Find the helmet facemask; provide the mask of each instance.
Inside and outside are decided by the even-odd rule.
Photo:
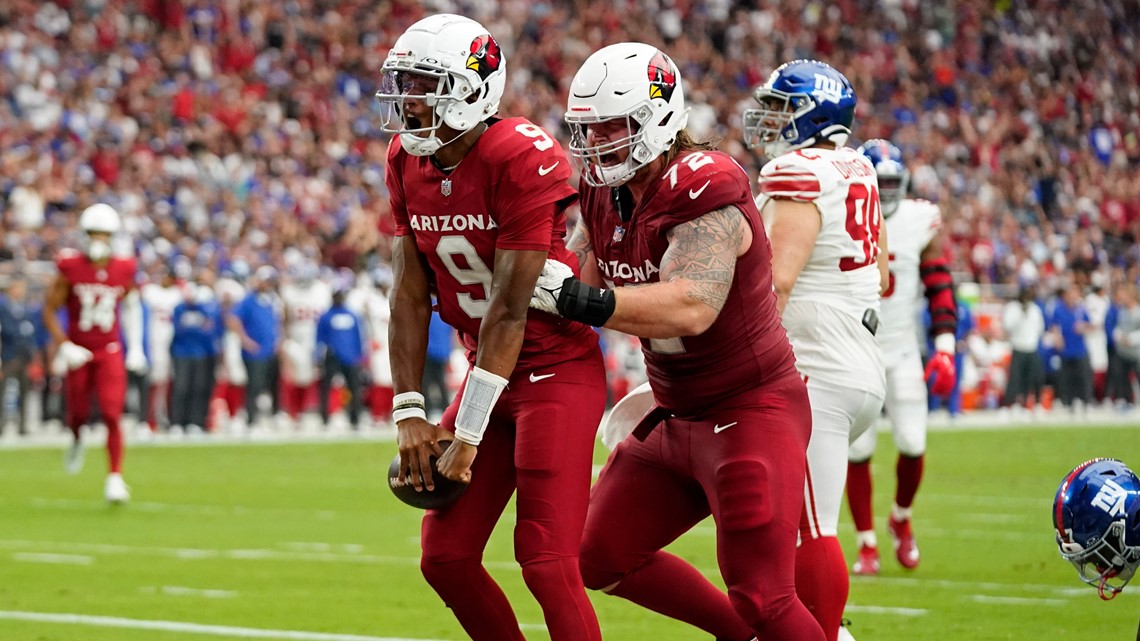
[[[447,117],[455,105],[464,105],[474,92],[466,80],[457,83],[449,72],[443,68],[417,64],[414,69],[386,68],[382,75],[380,88],[376,95],[384,111],[384,120],[381,126],[384,132],[399,135],[403,146],[411,155],[424,156],[433,154],[460,136],[444,141],[437,136],[439,129],[446,124],[461,134],[478,124],[477,119],[466,128],[454,128]],[[431,109],[431,122],[423,122],[408,113],[406,104],[410,100],[421,100]],[[456,92],[457,86],[462,91]]]
[[[770,158],[775,158],[789,151],[809,145],[804,144],[794,148],[789,141],[799,138],[795,118],[811,110],[815,105],[814,99],[805,94],[789,94],[785,92],[762,86],[755,90],[753,97],[762,107],[744,111],[744,140],[748,148],[760,148]]]
[[[897,162],[893,160],[885,160],[875,165],[878,188],[882,212],[886,218],[892,215],[897,211],[901,200],[906,196],[909,180],[909,173]]]
[[[565,119],[572,133],[568,149],[570,155],[581,161],[583,168],[582,175],[588,185],[595,187],[616,187],[626,183],[642,168],[651,163],[661,152],[655,152],[646,142],[645,125],[654,114],[650,105],[642,105],[629,114],[607,118],[602,118],[568,113]],[[598,145],[590,146],[588,140],[589,126],[624,120],[627,136]],[[614,163],[615,158],[606,158],[627,149],[628,154],[624,161]]]
[[[1097,588],[1102,598],[1108,600],[1112,598],[1124,588],[1133,577],[1140,563],[1140,547],[1125,545],[1125,520],[1120,520],[1111,524],[1103,536],[1087,547],[1078,542],[1069,542],[1058,535],[1057,540],[1063,558],[1072,563],[1082,581]],[[1070,540],[1072,535],[1070,530],[1068,534]]]
[[[95,262],[99,262],[110,258],[112,251],[110,240],[110,236],[107,232],[95,231],[84,234],[84,250],[89,259]],[[99,236],[93,238],[93,233]]]

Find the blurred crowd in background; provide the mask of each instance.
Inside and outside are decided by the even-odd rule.
[[[392,228],[383,178],[387,144],[374,94],[387,49],[401,32],[425,14],[459,12],[482,22],[501,43],[508,63],[508,86],[500,113],[525,116],[567,142],[562,117],[570,75],[588,55],[605,44],[634,39],[661,46],[678,62],[691,108],[689,126],[698,137],[715,138],[755,176],[764,162],[741,144],[740,118],[753,90],[783,61],[812,56],[830,63],[852,80],[859,98],[853,141],[887,137],[902,148],[910,172],[912,195],[938,203],[946,223],[946,251],[974,323],[962,337],[965,407],[1004,405],[1012,349],[1005,304],[1028,292],[1045,316],[1038,346],[1042,375],[1058,395],[1133,400],[1108,371],[1119,372],[1118,348],[1132,339],[1116,331],[1121,311],[1133,308],[1140,270],[1140,2],[1133,0],[1018,1],[808,0],[447,1],[291,0],[9,0],[0,11],[0,282],[25,284],[20,305],[36,306],[58,249],[78,245],[77,214],[95,201],[117,207],[125,224],[118,251],[139,256],[141,283],[157,283],[169,272],[179,282],[210,287],[221,302],[225,280],[246,288],[260,266],[274,267],[285,285],[310,266],[327,286],[359,277],[382,295],[391,280],[388,258]],[[636,347],[622,336],[605,336],[615,396],[643,378]],[[1089,395],[1083,382],[1068,384],[1076,338],[1088,347]],[[1065,335],[1057,308],[1073,309],[1072,333]],[[378,327],[369,344],[379,349],[384,339]]]

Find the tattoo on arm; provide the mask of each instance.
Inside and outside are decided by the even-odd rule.
[[[690,298],[708,305],[718,312],[722,309],[731,288],[736,264],[736,255],[743,238],[745,222],[741,211],[733,204],[672,228],[667,235],[670,243],[662,259],[660,281],[667,282],[678,280],[687,280],[687,293]]]
[[[567,249],[574,253],[578,259],[580,268],[585,269],[593,251],[592,242],[583,220],[579,219],[575,226],[571,236],[567,242]]]

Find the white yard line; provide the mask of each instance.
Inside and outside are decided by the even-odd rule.
[[[238,596],[238,592],[229,590],[215,589],[203,589],[178,586],[146,586],[139,589],[146,594],[160,594],[168,596],[189,597],[198,597],[214,599],[233,598]]]
[[[970,600],[977,603],[1004,605],[1056,606],[1063,606],[1072,602],[1060,599],[1038,598],[1027,598],[1003,596],[975,595],[971,595]]]
[[[217,636],[266,639],[284,639],[294,641],[438,641],[429,639],[413,639],[401,637],[383,637],[366,635],[327,633],[291,630],[281,630],[200,624],[187,622],[135,619],[116,617],[60,613],[47,613],[16,611],[0,611],[0,619],[127,629],[155,630]]]
[[[922,616],[928,614],[929,610],[917,608],[891,607],[863,605],[848,603],[844,609],[845,613],[872,614],[879,614],[894,615],[912,617]]]
[[[68,554],[44,553],[18,552],[12,554],[12,560],[22,562],[57,564],[82,565],[91,565],[95,562],[95,558],[91,556]]]

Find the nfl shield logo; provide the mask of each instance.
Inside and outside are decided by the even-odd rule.
[[[443,196],[448,197],[452,192],[452,181],[449,179],[444,179],[441,184],[441,192]]]
[[[622,226],[616,226],[612,238],[613,242],[619,242],[623,239],[625,231]]]

